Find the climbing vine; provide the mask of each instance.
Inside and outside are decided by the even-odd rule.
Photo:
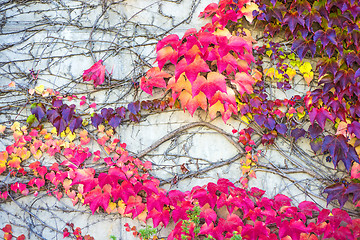
[[[107,107],[97,109],[97,105],[84,95],[67,95],[40,85],[28,91],[28,101],[25,107],[30,110],[25,122],[13,122],[10,126],[0,125],[0,134],[11,133],[13,143],[0,153],[0,174],[4,177],[0,186],[0,198],[2,202],[13,201],[28,195],[36,196],[42,191],[59,199],[70,198],[73,204],[88,205],[93,215],[100,212],[115,213],[152,224],[141,231],[126,225],[127,229],[143,239],[156,239],[156,228],[174,222],[174,227],[166,239],[327,239],[357,239],[360,235],[360,220],[342,208],[350,199],[355,209],[360,205],[360,167],[359,163],[360,145],[360,103],[359,99],[360,59],[359,50],[360,28],[360,7],[358,1],[310,1],[222,0],[206,7],[199,15],[212,21],[198,30],[189,28],[182,37],[175,34],[167,35],[155,44],[157,66],[151,67],[133,87],[153,96],[154,87],[165,90],[161,99],[135,101],[117,108]],[[153,163],[141,159],[147,153],[131,154],[116,132],[123,123],[138,123],[146,114],[179,108],[193,115],[197,111],[206,111],[212,120],[220,114],[225,123],[233,119],[247,123],[247,128],[233,129],[232,134],[239,139],[232,142],[242,154],[240,161],[242,176],[237,185],[222,177],[216,182],[194,187],[185,192],[178,190],[166,190],[152,173]],[[304,201],[294,207],[289,197],[279,193],[273,198],[264,197],[265,191],[248,187],[248,180],[256,177],[256,170],[261,167],[259,145],[273,146],[280,137],[295,143],[306,138],[315,154],[326,156],[325,164],[332,161],[334,168],[345,168],[346,177],[324,186],[328,204],[336,199],[340,208],[322,209],[313,201]],[[99,58],[93,66],[83,72],[83,80],[98,88],[111,78],[103,60]],[[300,79],[310,89],[304,94],[294,94],[289,98],[277,98],[271,91],[289,91],[294,88],[295,78]],[[62,232],[64,238],[94,239],[69,222]],[[24,239],[25,235],[15,236],[12,232],[12,225],[2,227],[5,239]],[[207,122],[197,122],[184,127],[202,126],[221,132],[219,128]],[[255,40],[250,29],[254,24],[258,31],[263,30],[260,38]],[[262,134],[258,142],[253,137],[259,128]],[[189,169],[183,164],[180,171],[188,175]],[[97,149],[89,148],[90,142],[96,142]],[[44,160],[44,156],[56,159],[50,163]],[[14,89],[16,83],[12,82],[6,87]]]

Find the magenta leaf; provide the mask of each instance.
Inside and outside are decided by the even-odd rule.
[[[100,60],[99,61],[95,63],[92,67],[84,71],[83,76],[83,80],[85,81],[89,81],[93,80],[94,82],[94,87],[96,87],[104,82],[105,76],[105,66],[101,63],[104,61]]]
[[[285,220],[282,222],[279,228],[279,237],[282,238],[289,236],[294,240],[300,240],[300,234],[303,233],[307,233],[309,232],[309,228],[305,226],[303,222],[300,220],[297,221],[293,219],[291,219],[290,222]]]

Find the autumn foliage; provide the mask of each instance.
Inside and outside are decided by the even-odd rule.
[[[28,91],[32,102],[26,125],[15,122],[8,130],[2,125],[0,132],[9,131],[13,134],[14,143],[6,147],[6,151],[0,152],[0,174],[28,180],[17,181],[0,189],[0,201],[10,201],[15,196],[34,194],[45,190],[60,199],[66,196],[75,204],[88,205],[93,215],[100,211],[116,213],[150,223],[155,227],[166,226],[173,221],[175,225],[167,239],[230,239],[239,233],[243,239],[356,239],[360,237],[360,219],[351,218],[342,208],[349,199],[358,208],[360,197],[360,167],[359,163],[360,143],[360,87],[359,83],[360,77],[360,6],[358,1],[310,1],[222,0],[217,4],[211,3],[199,16],[212,20],[199,30],[189,28],[182,37],[174,34],[167,36],[158,42],[155,50],[157,66],[149,69],[140,81],[140,88],[145,92],[152,95],[155,87],[165,90],[170,94],[161,100],[136,101],[118,108],[104,108],[94,112],[87,118],[80,115],[76,109],[84,106],[95,109],[95,105],[82,96],[64,96],[57,92],[39,87]],[[125,121],[139,122],[145,110],[161,111],[171,107],[186,110],[192,115],[199,109],[207,111],[211,119],[221,115],[224,122],[235,116],[248,124],[252,122],[266,130],[261,139],[261,144],[273,144],[279,136],[287,137],[295,141],[305,137],[310,139],[311,148],[315,153],[328,155],[327,161],[332,162],[335,168],[342,163],[350,175],[325,188],[328,203],[336,199],[341,208],[321,209],[313,202],[305,201],[294,207],[289,197],[280,194],[271,199],[263,196],[265,192],[257,188],[247,188],[247,179],[256,176],[252,168],[259,160],[253,150],[252,129],[248,128],[239,131],[239,142],[244,148],[247,155],[246,161],[242,163],[243,178],[240,187],[226,179],[220,178],[217,182],[195,187],[185,192],[174,190],[168,191],[160,187],[160,181],[151,175],[152,162],[144,161],[130,155],[124,143],[114,136],[115,129]],[[292,87],[290,83],[295,76],[301,76],[306,86],[316,86],[303,96],[295,95],[289,99],[272,99],[266,92],[266,81],[275,81],[277,89],[287,90]],[[100,60],[83,73],[83,80],[92,82],[95,87],[104,83],[106,69]],[[263,28],[264,40],[256,42],[245,25],[254,23]],[[81,230],[69,224],[63,235],[83,239]],[[44,155],[52,157],[58,155],[62,156],[60,163],[55,162],[50,166],[43,166],[40,160]],[[292,43],[290,49],[285,50],[273,37],[280,33]],[[6,225],[3,229],[5,239],[12,239],[12,225]],[[198,223],[188,216],[195,209],[200,209]],[[91,167],[91,163],[102,163],[106,170],[101,172]],[[92,150],[87,146],[92,140],[97,142],[100,150]],[[275,67],[262,68],[266,58],[271,60]],[[295,120],[304,118],[310,123],[306,127]],[[315,70],[307,61],[311,57],[316,63]],[[325,131],[330,122],[335,126],[333,131]],[[50,123],[52,128],[46,129],[46,123]],[[90,128],[97,129],[94,136]],[[41,97],[45,103],[36,102]],[[25,239],[22,234],[16,239]]]

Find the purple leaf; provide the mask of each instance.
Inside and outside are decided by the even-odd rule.
[[[303,129],[295,128],[297,129],[293,129],[291,132],[291,136],[295,138],[295,140],[296,142],[299,138],[304,136],[306,132],[304,129]]]
[[[58,117],[54,120],[53,124],[57,131],[57,135],[58,135],[65,130],[67,125],[64,120],[63,118],[59,117]]]
[[[140,102],[138,101],[134,102],[128,104],[128,109],[132,114],[137,115],[140,110]]]
[[[35,115],[35,116],[38,120],[40,123],[41,119],[45,116],[44,110],[38,105],[36,107],[31,109],[31,113]]]
[[[272,130],[276,127],[275,126],[276,123],[273,117],[270,116],[264,123],[264,126],[269,129]]]
[[[62,100],[54,99],[53,98],[52,105],[54,108],[59,108],[63,105],[63,101]]]
[[[99,116],[97,113],[94,113],[92,117],[91,116],[92,125],[96,127],[94,128],[98,128],[98,126],[102,123],[103,119],[100,114]]]
[[[125,118],[126,110],[126,108],[124,107],[120,107],[115,109],[116,113],[121,117],[119,118],[123,118],[121,119]]]
[[[101,111],[101,115],[103,119],[105,119],[109,121],[112,115],[112,113],[115,111],[111,108],[103,108]]]
[[[116,115],[113,115],[110,120],[109,123],[109,125],[113,127],[114,128],[115,128],[120,125],[121,121],[120,115],[119,117],[116,113]]]
[[[360,123],[356,121],[352,122],[352,123],[348,125],[348,130],[351,135],[352,133],[356,135],[355,136],[359,139],[360,139]]]
[[[360,77],[360,68],[356,70],[358,71],[355,72],[355,77],[354,75],[355,79]]]
[[[130,120],[134,122],[139,122],[140,120],[140,116],[136,115],[132,113],[130,113],[129,116]]]
[[[277,124],[276,126],[276,130],[279,131],[277,132],[283,135],[285,135],[287,131],[287,126],[284,124]]]
[[[358,200],[360,199],[360,183],[351,183],[348,187],[345,192],[345,194],[349,194],[352,193],[353,195],[353,203],[354,203]]]
[[[58,119],[56,118],[61,117],[59,113],[55,110],[53,109],[51,109],[47,111],[47,118],[48,118],[50,122],[54,124],[55,119]]]
[[[324,193],[326,193],[328,194],[327,199],[327,204],[328,204],[333,200],[338,200],[338,202],[339,202],[341,209],[348,199],[349,195],[345,193],[346,189],[344,185],[345,184],[339,183],[326,188],[325,187]]]
[[[74,113],[74,108],[69,107],[65,108],[61,113],[62,113],[62,117],[65,121],[67,125],[68,124],[72,117]]]
[[[77,129],[81,126],[82,123],[82,121],[81,117],[74,117],[71,121],[69,125],[69,128],[71,132],[75,132],[73,131]]]
[[[266,120],[266,117],[263,115],[256,115],[255,114],[254,119],[259,126],[262,126]]]
[[[315,141],[311,141],[310,144],[311,148],[315,153],[320,150],[322,145],[322,141],[313,140]]]
[[[313,139],[318,137],[323,130],[317,123],[313,123],[315,124],[310,125],[308,129],[309,135],[310,133],[311,138],[313,138]]]

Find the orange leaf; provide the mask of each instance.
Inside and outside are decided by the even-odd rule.
[[[19,157],[13,157],[12,159],[8,161],[8,166],[12,167],[13,168],[20,168],[20,165],[21,161]]]
[[[12,81],[8,84],[8,87],[15,87],[15,83],[16,82]]]
[[[157,56],[156,60],[158,63],[159,69],[162,69],[164,65],[168,60],[175,65],[177,61],[178,57],[178,53],[170,46],[167,46],[161,49],[157,52]]]
[[[209,109],[209,115],[211,119],[214,119],[216,116],[217,112],[220,112],[222,115],[225,111],[224,106],[220,101],[217,101],[216,103],[212,105]]]

